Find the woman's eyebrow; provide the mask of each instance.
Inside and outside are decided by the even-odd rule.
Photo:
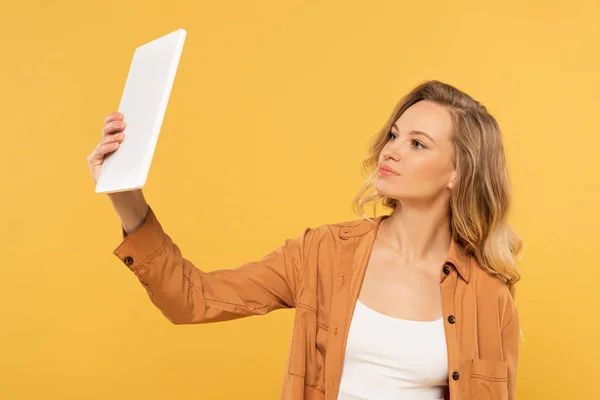
[[[430,136],[424,132],[415,130],[409,132],[409,135],[421,135],[426,137],[432,141],[432,142],[436,143],[434,139]],[[393,124],[393,128],[395,128],[398,133],[399,131],[399,130],[396,124]]]

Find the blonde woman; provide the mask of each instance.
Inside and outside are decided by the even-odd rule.
[[[507,223],[511,194],[501,132],[497,123],[485,107],[460,90],[439,81],[427,81],[416,87],[400,101],[381,131],[372,140],[369,153],[363,164],[370,176],[353,202],[360,219],[309,228],[259,260],[248,262],[235,269],[205,272],[193,266],[164,230],[140,190],[109,195],[122,223],[123,242],[113,252],[138,278],[154,304],[173,324],[197,324],[260,315],[282,308],[295,308],[295,325],[281,393],[281,399],[378,399],[430,400],[439,399],[514,399],[518,356],[519,318],[514,301],[515,283],[521,278],[515,264],[523,244]],[[105,122],[102,141],[87,159],[96,181],[104,156],[118,148],[124,127],[123,115],[113,112]],[[390,214],[369,218],[364,211],[365,204],[379,202],[391,209]]]

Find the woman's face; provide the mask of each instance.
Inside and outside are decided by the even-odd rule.
[[[406,110],[397,120],[388,136],[388,141],[380,153],[379,162],[378,180],[376,186],[377,192],[385,196],[396,199],[402,202],[431,201],[444,194],[447,189],[451,189],[456,172],[452,162],[455,147],[451,141],[452,121],[449,112],[443,107],[433,102],[425,100],[416,103]],[[396,171],[396,173],[387,173],[381,169],[383,165]]]

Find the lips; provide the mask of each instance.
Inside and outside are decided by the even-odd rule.
[[[387,172],[395,175],[399,175],[399,173],[390,167],[385,165],[381,165],[379,169],[379,171]]]

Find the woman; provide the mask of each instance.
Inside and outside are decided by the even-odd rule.
[[[452,86],[436,81],[428,81],[416,87],[400,101],[382,130],[374,137],[364,166],[371,175],[353,202],[362,219],[304,229],[303,233],[257,261],[248,262],[234,270],[201,271],[183,257],[179,248],[165,232],[139,190],[108,195],[122,222],[123,241],[114,252],[139,279],[153,302],[173,324],[197,324],[263,314],[279,308],[297,308],[281,398],[286,399],[514,399],[518,355],[519,319],[514,301],[515,283],[521,278],[514,264],[523,244],[506,222],[511,194],[501,133],[497,123],[481,104]],[[106,120],[101,144],[87,158],[95,181],[105,155],[117,149],[122,139],[123,115],[114,112]],[[391,209],[391,214],[369,219],[364,212],[364,204],[378,201]]]

